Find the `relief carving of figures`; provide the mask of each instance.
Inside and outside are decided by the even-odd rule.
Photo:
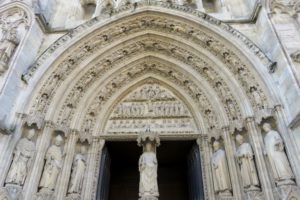
[[[250,89],[250,93],[251,93],[253,98],[255,102],[255,106],[259,109],[263,109],[264,107],[263,102],[261,96],[257,90],[257,88],[255,87],[251,87]]]
[[[81,148],[81,152],[79,153],[75,156],[73,164],[72,169],[71,179],[68,191],[69,194],[79,194],[81,191],[82,186],[84,178],[86,167],[86,153],[87,151],[86,146],[82,145]]]
[[[63,163],[63,153],[62,148],[63,140],[62,136],[58,135],[57,135],[54,140],[54,144],[49,148],[46,154],[46,162],[44,168],[44,169],[41,180],[39,186],[42,190],[44,189],[52,191],[54,190],[56,185],[57,179],[62,167]]]
[[[231,195],[231,192],[232,188],[230,179],[228,166],[225,152],[222,148],[221,150],[220,142],[218,141],[214,141],[213,144],[213,148],[214,152],[211,160],[213,177],[213,181],[215,192],[221,195]]]
[[[241,135],[236,135],[236,140],[239,146],[238,147],[236,152],[236,156],[240,167],[243,184],[244,189],[249,190],[255,190],[260,188],[258,188],[260,185],[254,159],[254,154],[252,148],[250,144],[244,141],[244,137]]]
[[[5,182],[8,184],[14,184],[18,185],[23,186],[26,178],[30,169],[35,152],[35,144],[32,140],[35,135],[35,129],[30,129],[26,137],[21,139],[16,146],[14,151],[14,155],[12,163],[8,173],[8,175]]]
[[[141,156],[139,160],[140,183],[139,186],[139,195],[141,200],[146,199],[148,198],[146,197],[154,197],[154,198],[159,196],[157,178],[157,172],[158,164],[155,151],[155,147],[150,141],[145,144],[145,150],[143,154]]]
[[[48,94],[44,93],[43,93],[38,101],[37,105],[36,106],[36,111],[39,113],[43,113],[44,108],[46,107],[49,96],[48,98]]]
[[[271,128],[271,126],[269,123],[265,123],[264,125],[263,123],[263,129],[266,133],[266,135],[264,139],[265,147],[265,152],[268,158],[272,172],[276,182],[277,182],[277,185],[294,184],[294,175],[291,168],[290,164],[285,151],[285,146],[283,141],[279,133]]]
[[[23,10],[19,9],[14,9],[1,14],[0,21],[1,34],[0,45],[0,73],[4,73],[8,68],[8,66],[9,62],[15,51],[15,50],[19,44],[22,37],[23,32],[22,31],[21,24],[25,24],[26,27],[27,20],[27,16],[25,12]]]
[[[232,119],[234,120],[238,119],[236,109],[231,99],[227,99],[226,102],[229,113]]]

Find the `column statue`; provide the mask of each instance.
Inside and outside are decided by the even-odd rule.
[[[259,190],[260,183],[257,174],[257,170],[255,164],[254,158],[254,154],[252,148],[250,144],[244,141],[244,137],[241,135],[236,135],[236,140],[239,146],[237,149],[236,154],[237,159],[240,166],[242,180],[244,189],[251,190]]]
[[[23,186],[25,181],[26,177],[27,176],[31,166],[35,152],[35,144],[32,140],[35,135],[35,129],[31,128],[28,132],[28,133],[25,138],[22,138],[17,144],[14,151],[13,156],[14,154],[13,160],[6,179],[5,183],[10,184],[14,184],[18,185]]]
[[[140,180],[139,187],[139,194],[140,200],[157,200],[159,196],[158,186],[157,179],[157,174],[158,164],[156,154],[156,145],[159,145],[159,141],[158,137],[148,136],[143,136],[138,139],[138,141],[140,146],[143,146],[144,150],[143,154],[140,156],[139,163]]]
[[[212,165],[213,180],[215,192],[220,194],[223,195],[231,195],[231,191],[232,189],[229,172],[226,156],[225,152],[222,148],[221,150],[220,144],[218,141],[214,141],[213,144],[214,153],[213,153],[211,161]]]
[[[86,155],[85,155],[87,151],[86,146],[82,145],[81,148],[81,152],[79,153],[75,156],[73,164],[72,169],[71,179],[68,192],[70,194],[79,194],[81,191],[82,185],[84,178],[86,167]]]
[[[4,29],[4,33],[0,41],[0,73],[2,73],[6,71],[8,67],[8,64],[14,52],[20,41],[17,35],[17,27],[10,27],[5,30]]]
[[[40,184],[39,186],[43,189],[54,190],[57,180],[59,174],[62,167],[63,161],[63,153],[61,145],[62,147],[63,140],[62,136],[58,135],[57,135],[54,140],[54,144],[47,150],[46,157],[46,161]]]
[[[277,184],[294,184],[294,176],[292,171],[286,154],[285,149],[284,143],[279,133],[271,128],[271,126],[269,123],[265,123],[264,125],[263,123],[263,129],[266,133],[266,135],[264,139],[265,147],[265,152],[267,156],[270,163],[271,169],[273,173],[273,175]]]

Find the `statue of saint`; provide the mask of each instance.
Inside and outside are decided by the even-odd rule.
[[[14,184],[18,185],[23,186],[27,175],[31,166],[32,162],[35,152],[35,144],[32,140],[35,135],[35,129],[30,129],[26,137],[21,139],[17,144],[14,151],[14,155],[13,159],[12,164],[8,173],[8,175],[5,182],[10,184]]]
[[[236,154],[237,159],[240,166],[241,174],[244,188],[247,189],[258,189],[259,185],[260,185],[259,180],[257,175],[257,171],[255,165],[254,156],[252,148],[250,144],[244,141],[244,137],[241,135],[236,135],[236,140],[239,146],[237,149]]]
[[[211,163],[212,161],[212,168],[213,178],[214,188],[216,193],[225,194],[231,194],[231,192],[230,192],[232,188],[229,173],[225,151],[224,150],[220,148],[220,144],[218,141],[214,141],[213,145],[214,153],[213,152]]]
[[[293,178],[294,180],[294,176],[289,163],[287,156],[285,152],[284,145],[283,141],[279,133],[271,128],[271,126],[269,123],[265,123],[264,125],[263,123],[263,129],[266,133],[266,135],[264,139],[265,146],[265,150],[269,160],[272,172],[277,183],[279,182],[294,183]]]
[[[44,168],[44,169],[40,183],[40,188],[45,189],[54,190],[57,180],[59,174],[62,167],[63,161],[63,154],[61,146],[63,142],[63,140],[62,136],[58,135],[57,135],[54,140],[54,144],[49,148],[46,154],[46,162]]]
[[[7,28],[4,32],[3,36],[0,41],[0,72],[3,72],[9,67],[7,66],[14,52],[20,41],[19,40],[17,33],[17,28],[15,27],[10,27],[12,28]]]
[[[139,160],[140,183],[139,186],[139,195],[142,199],[145,197],[157,197],[159,196],[157,179],[157,170],[158,164],[155,151],[152,143],[148,141],[145,145],[145,150],[143,154],[141,156]]]
[[[72,168],[72,172],[71,179],[68,192],[70,194],[76,194],[80,193],[82,186],[82,185],[84,178],[86,167],[86,155],[85,157],[86,151],[87,151],[86,146],[82,145],[81,148],[81,152],[79,153],[75,156]]]

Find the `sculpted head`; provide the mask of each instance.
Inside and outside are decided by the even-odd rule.
[[[242,135],[238,134],[236,137],[236,140],[239,145],[243,144],[244,142],[244,137]]]
[[[63,142],[63,139],[61,135],[57,135],[55,138],[54,143],[56,146],[60,146]]]
[[[263,128],[264,131],[267,132],[271,131],[272,129],[270,124],[268,123],[264,123],[262,128]]]
[[[151,142],[147,142],[145,145],[145,152],[153,152],[153,146]]]
[[[87,150],[87,147],[85,145],[81,145],[80,150],[81,154],[86,154]]]
[[[216,140],[213,142],[213,147],[214,151],[216,151],[220,149],[220,142]]]
[[[35,135],[35,130],[36,129],[33,128],[29,129],[27,135],[27,139],[31,140]]]

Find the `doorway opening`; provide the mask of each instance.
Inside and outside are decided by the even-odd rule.
[[[195,175],[201,174],[201,166],[196,165],[194,161],[190,160],[195,160],[192,155],[196,145],[194,141],[162,141],[161,146],[157,148],[158,170],[158,183],[160,196],[159,200],[182,200],[193,199],[202,200],[202,198],[194,198],[198,195],[192,194],[196,191],[190,189],[195,185],[193,179],[198,180],[202,188],[202,177],[195,178]],[[138,162],[139,158],[142,153],[142,148],[138,147],[136,142],[107,142],[105,147],[106,155],[106,159],[102,159],[106,164],[100,166],[104,169],[110,169],[105,171],[100,169],[100,176],[106,177],[109,173],[109,180],[104,181],[99,177],[100,184],[98,184],[98,189],[97,200],[119,200],[120,198],[123,200],[131,200],[138,199],[139,185],[139,179]],[[199,172],[194,172],[196,167]],[[203,193],[203,189],[199,192]]]

